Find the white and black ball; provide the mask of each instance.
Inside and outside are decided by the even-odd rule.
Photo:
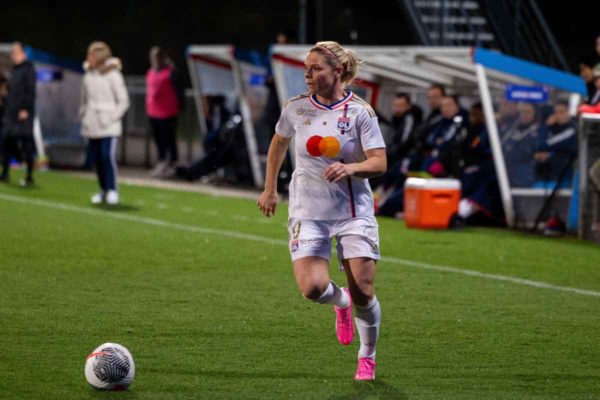
[[[135,374],[135,366],[133,358],[130,352],[123,345],[112,343],[105,343],[98,347],[90,354],[87,357],[85,365],[85,377],[89,384],[96,389],[103,390],[126,390],[132,382]]]

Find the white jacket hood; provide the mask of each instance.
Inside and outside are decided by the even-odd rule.
[[[94,69],[90,68],[89,64],[86,60],[83,64],[83,67],[86,72],[88,71],[97,70],[101,73],[104,74],[114,69],[121,71],[122,69],[122,63],[120,59],[116,57],[111,57],[105,61],[102,65]]]

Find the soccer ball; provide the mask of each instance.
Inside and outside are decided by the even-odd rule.
[[[92,353],[88,355],[85,364],[85,376],[88,383],[96,389],[103,390],[126,390],[133,380],[135,373],[135,366],[133,358],[130,352],[123,345],[112,343],[105,343],[95,349]]]

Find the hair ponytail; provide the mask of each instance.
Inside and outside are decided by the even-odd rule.
[[[334,68],[341,66],[343,70],[340,79],[344,86],[350,86],[358,74],[360,65],[362,62],[355,53],[351,50],[343,48],[340,44],[334,41],[321,41],[323,42],[318,42],[311,48],[310,52],[316,51],[324,56],[328,64]]]

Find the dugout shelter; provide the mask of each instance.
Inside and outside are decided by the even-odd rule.
[[[187,59],[201,134],[205,137],[207,133],[206,118],[207,108],[204,103],[206,96],[224,96],[226,106],[231,114],[237,114],[242,120],[244,134],[253,181],[256,187],[262,187],[264,183],[264,174],[266,166],[266,155],[270,134],[265,132],[262,123],[268,99],[268,89],[266,83],[268,69],[264,64],[262,56],[257,52],[238,49],[230,45],[192,45],[187,48]]]

